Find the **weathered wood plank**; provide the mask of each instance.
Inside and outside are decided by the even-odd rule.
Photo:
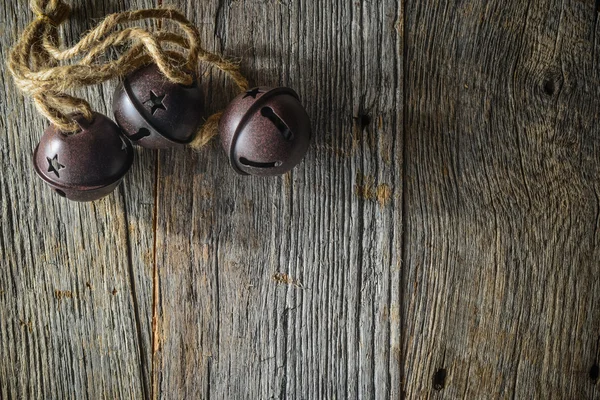
[[[404,355],[405,390],[408,398],[546,398],[585,399],[600,398],[597,381],[590,379],[590,368],[597,362],[600,313],[596,295],[600,292],[599,183],[600,173],[599,86],[597,22],[599,12],[592,1],[541,1],[520,2],[484,1],[432,2],[407,1],[405,18],[406,104],[405,250]]]
[[[0,104],[0,194],[1,216],[0,243],[0,398],[143,398],[149,395],[149,351],[150,325],[146,310],[151,309],[152,258],[153,231],[152,227],[154,175],[146,171],[153,169],[155,155],[142,152],[122,186],[112,195],[92,204],[71,203],[53,194],[34,174],[30,156],[47,123],[35,111],[30,101],[18,93],[8,72],[3,68],[0,74],[4,95]],[[119,2],[82,1],[74,5],[74,13],[65,30],[66,39],[70,43],[107,13],[144,6],[145,1]],[[0,10],[0,58],[6,59],[9,49],[32,16],[25,2],[4,1]],[[79,92],[99,111],[109,115],[114,83]]]
[[[156,397],[253,398],[400,398],[400,319],[401,135],[401,50],[396,24],[399,13],[397,1],[360,2],[246,2],[188,1],[187,14],[202,27],[204,44],[208,47],[242,59],[243,68],[254,84],[291,86],[298,91],[314,123],[315,137],[310,153],[300,167],[282,178],[263,179],[236,176],[216,143],[198,155],[179,151],[160,152],[157,239],[158,302],[156,311],[158,347],[154,357]],[[207,71],[203,83],[210,112],[224,107],[233,95],[231,84],[213,71]]]
[[[242,2],[236,1],[177,2],[201,28],[206,47],[242,59],[243,68],[255,84],[288,85],[298,90],[315,124],[315,141],[304,164],[287,176],[270,180],[235,176],[216,142],[199,154],[188,151],[139,151],[135,166],[115,195],[94,204],[72,204],[52,195],[34,176],[29,155],[45,125],[29,103],[18,94],[5,70],[0,76],[6,94],[0,105],[0,201],[2,213],[0,248],[0,398],[151,398],[396,398],[443,397],[454,398],[600,398],[595,370],[600,356],[599,255],[600,200],[599,71],[598,9],[590,2],[570,1],[512,2],[466,0],[458,3],[396,2]],[[85,2],[78,6],[66,35],[71,40],[108,12],[156,4],[137,0],[119,6],[110,2]],[[5,58],[10,45],[31,17],[24,5],[6,1],[0,15],[0,56]],[[208,114],[225,106],[234,93],[231,84],[214,71],[201,66]],[[108,113],[114,83],[84,92],[100,112]]]

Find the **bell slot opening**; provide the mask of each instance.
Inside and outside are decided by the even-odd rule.
[[[135,134],[130,136],[129,139],[132,141],[138,141],[145,137],[149,136],[151,135],[150,131],[146,128],[140,128]]]
[[[251,167],[267,169],[268,168],[273,168],[278,167],[282,165],[282,161],[270,162],[266,163],[253,161],[247,159],[243,157],[239,158],[239,162],[243,165]]]
[[[266,106],[261,109],[261,115],[267,118],[276,126],[278,130],[285,140],[289,141],[293,140],[294,136],[292,131],[287,125],[275,112],[271,107]]]

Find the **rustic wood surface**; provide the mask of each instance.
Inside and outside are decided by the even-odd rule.
[[[90,204],[71,203],[53,194],[35,177],[30,155],[46,123],[16,89],[5,68],[0,73],[5,95],[0,99],[0,399],[27,398],[193,398],[256,399],[539,398],[600,399],[599,367],[600,349],[600,132],[600,39],[597,35],[600,4],[591,0],[532,1],[466,0],[452,2],[304,0],[224,1],[164,0],[182,9],[201,29],[204,46],[240,60],[252,84],[291,86],[298,91],[314,124],[315,139],[303,164],[284,177],[264,179],[235,176],[216,141],[198,154],[188,150],[139,151],[131,172],[113,195]],[[159,0],[80,0],[63,34],[70,43],[107,13],[157,5]],[[0,56],[5,60],[9,48],[32,17],[24,2],[0,0]],[[205,65],[199,65],[208,114],[223,108],[236,92],[230,81]],[[99,111],[110,115],[113,82],[80,92]]]

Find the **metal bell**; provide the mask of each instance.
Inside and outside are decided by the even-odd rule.
[[[127,76],[116,89],[113,100],[113,112],[117,123],[133,143],[148,148],[167,148],[190,143],[202,122],[202,94],[195,81],[190,87],[174,83],[166,78],[154,63],[135,71]]]
[[[258,87],[241,94],[233,100],[224,112],[219,125],[219,132],[223,146],[228,155],[231,165],[238,173],[247,175],[270,176],[283,174],[289,171],[301,161],[308,149],[311,137],[311,130],[309,117],[299,101],[299,96],[291,89],[283,87],[276,88]]]
[[[82,131],[68,135],[59,130],[56,126],[52,125],[47,128],[33,154],[34,167],[37,174],[62,197],[77,201],[92,201],[108,195],[116,188],[133,163],[134,153],[132,145],[122,134],[118,126],[106,116],[94,112],[92,121],[88,121],[81,116],[74,117]]]

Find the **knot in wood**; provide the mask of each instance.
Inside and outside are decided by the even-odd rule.
[[[542,92],[547,96],[552,97],[556,95],[560,90],[562,86],[563,81],[562,72],[557,68],[552,68],[547,71],[544,74],[541,85]]]

